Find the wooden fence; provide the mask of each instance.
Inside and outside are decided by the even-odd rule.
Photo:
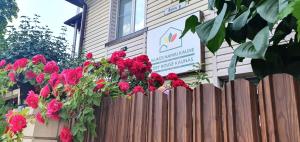
[[[100,108],[96,110],[97,120],[97,137],[93,139],[88,137],[86,139],[87,142],[181,142],[300,142],[299,120],[300,110],[300,91],[299,93],[300,83],[290,76],[285,74],[279,74],[266,77],[256,86],[245,80],[241,79],[229,82],[221,89],[217,88],[212,85],[201,85],[192,91],[188,91],[183,88],[172,89],[169,94],[165,94],[158,91],[147,96],[141,94],[134,96],[130,99],[123,97],[115,99],[105,98]]]

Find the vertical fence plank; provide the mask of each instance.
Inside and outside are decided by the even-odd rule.
[[[227,110],[227,123],[226,123],[228,127],[227,126],[228,131],[227,129],[228,138],[224,138],[224,139],[228,139],[229,142],[235,142],[236,140],[236,133],[235,120],[234,113],[235,115],[234,102],[235,104],[234,97],[234,90],[232,81],[231,83],[226,84],[226,85],[223,90],[225,94],[224,96],[226,96],[223,98],[226,98]]]
[[[142,94],[135,95],[130,99],[123,97],[112,99],[108,97],[103,98],[101,106],[96,111],[97,136],[93,141],[87,134],[85,140],[88,142],[161,142],[260,142],[298,142],[300,139],[300,125],[299,121],[300,109],[300,83],[290,76],[282,74],[267,77],[256,87],[245,80],[237,80],[227,83],[224,87],[222,91],[212,85],[201,85],[191,92],[181,87],[171,90],[170,95],[165,95],[161,92],[157,91],[149,96],[145,96]],[[70,125],[74,122],[70,121]]]
[[[259,129],[259,119],[257,107],[258,102],[256,92],[256,88],[253,84],[252,86],[248,81],[245,80],[239,79],[238,80],[232,81],[226,84],[226,94],[227,98],[228,120],[228,125],[229,141],[232,142],[236,141],[239,142],[254,142],[259,141],[259,137],[258,133]]]
[[[150,102],[149,109],[149,117],[148,142],[166,142],[167,140],[167,136],[168,116],[168,112],[167,107],[168,103],[167,96],[162,93],[163,92],[157,91],[153,95],[149,96],[151,100]]]
[[[272,107],[271,94],[271,88],[273,88],[269,85],[271,85],[269,81],[264,81],[264,83],[260,83],[258,86],[258,87],[259,107],[261,119],[261,130],[262,142],[276,142],[275,133],[275,124],[273,118],[273,113],[274,111]],[[272,79],[268,77],[264,80],[267,80]],[[267,114],[268,111],[268,116]],[[268,131],[266,130],[269,129]]]
[[[175,142],[175,135],[176,137],[175,131],[176,127],[175,126],[175,95],[174,97],[175,93],[175,89],[173,88],[174,89],[170,90],[170,93],[168,97],[168,135],[167,133],[168,137],[168,138],[167,142]]]
[[[116,134],[115,131],[117,131],[116,118],[117,120],[116,115],[117,108],[116,101],[117,100],[111,99],[109,104],[109,108],[106,109],[108,109],[106,129],[107,132],[105,136],[105,141],[115,141],[116,136],[114,135]]]
[[[226,90],[223,87],[221,95],[221,107],[222,107],[221,109],[222,113],[221,111],[222,119],[221,123],[222,129],[221,127],[222,131],[222,141],[225,142],[229,142],[228,127],[228,121],[227,117],[228,119],[227,107],[227,103],[225,93]]]
[[[97,137],[95,138],[95,142],[104,141],[105,141],[105,137],[107,130],[106,131],[107,127],[106,123],[107,125],[108,112],[108,108],[110,103],[110,99],[106,97],[102,99],[101,104],[99,111],[95,112],[98,113],[99,113],[98,120],[99,125],[96,127],[97,131]]]
[[[193,102],[193,117],[194,115],[193,124],[193,142],[200,142],[204,141],[202,139],[204,136],[204,131],[202,130],[203,126],[202,121],[203,123],[202,119],[203,115],[202,110],[203,110],[202,105],[201,105],[203,101],[201,93],[203,88],[202,84],[201,86],[198,87],[194,89],[193,96],[194,101]]]
[[[126,97],[119,97],[118,99],[117,97],[119,104],[117,105],[121,106],[119,108],[118,119],[117,117],[118,123],[117,121],[118,128],[116,132],[115,133],[117,134],[116,139],[116,141],[129,142],[128,137],[128,130],[127,130],[129,127],[130,107],[130,103],[131,101]]]
[[[279,141],[298,142],[300,139],[299,121],[300,93],[299,91],[300,83],[291,76],[286,74],[277,74],[265,78],[260,82],[259,87],[259,96],[262,98],[260,102],[260,109],[265,111],[265,116],[264,120],[267,124],[264,131],[267,131],[265,135],[271,139],[268,141]]]
[[[171,94],[170,97],[174,104],[172,107],[174,107],[174,108],[170,110],[173,111],[169,117],[173,118],[174,120],[171,125],[175,126],[174,127],[174,142],[192,142],[192,97],[192,92],[188,91],[185,88],[179,87],[175,89],[175,94]]]
[[[194,115],[194,124],[193,124],[195,128],[194,131],[194,142],[220,142],[221,140],[221,90],[217,88],[212,85],[200,85],[199,87],[195,88],[194,93]]]
[[[133,133],[131,134],[132,138],[132,142],[142,142],[146,141],[147,135],[147,119],[148,111],[147,113],[148,107],[148,96],[146,96],[140,93],[134,96],[134,105],[132,109],[133,110],[131,122],[133,124],[132,131]]]

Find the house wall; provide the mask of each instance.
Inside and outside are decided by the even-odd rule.
[[[91,52],[94,54],[95,58],[99,58],[106,57],[107,51],[104,44],[108,42],[109,30],[110,9],[110,1],[108,0],[87,0],[86,2],[88,6],[86,24],[85,34],[84,39],[83,48],[84,48],[86,52]]]
[[[213,18],[216,15],[214,11],[208,10],[208,5],[207,0],[190,0],[187,6],[175,12],[165,15],[164,10],[179,3],[175,0],[146,0],[146,28],[145,32],[139,35],[124,41],[107,45],[107,43],[115,39],[116,12],[118,0],[87,0],[88,8],[88,12],[86,22],[86,27],[84,44],[84,48],[88,52],[93,52],[96,58],[107,57],[114,51],[119,50],[125,46],[129,49],[127,51],[128,57],[133,57],[142,54],[146,54],[147,31],[158,27],[185,16],[198,12],[203,11],[206,20]],[[217,85],[221,84],[219,78],[224,78],[228,75],[227,71],[232,55],[233,49],[225,43],[224,43],[219,51],[215,55],[209,52],[206,47],[204,53],[205,70],[208,75],[211,82]],[[238,63],[237,70],[237,74],[247,75],[251,75],[252,69],[251,71],[250,60],[246,60],[242,63]],[[186,81],[191,82],[195,79],[191,77],[183,76]],[[236,48],[237,44],[233,47]]]

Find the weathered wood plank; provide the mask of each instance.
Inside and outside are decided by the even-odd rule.
[[[168,111],[167,107],[168,103],[167,96],[162,93],[163,92],[157,91],[153,95],[149,96],[151,101],[150,100],[149,111],[149,117],[148,142],[166,142],[167,140],[167,135],[168,127],[167,129],[168,123]]]
[[[299,89],[300,83],[294,79],[291,75],[283,74],[276,74],[265,78],[260,82],[259,87],[259,95],[264,97],[260,103],[260,109],[265,109],[265,119],[262,121],[266,121],[267,126],[262,128],[262,132],[267,131],[267,137],[270,139],[267,141],[273,141],[275,142],[280,141],[297,142],[300,140],[299,119],[300,104],[299,103],[300,99],[299,97],[300,93]]]
[[[228,118],[229,124],[228,122],[229,132],[228,130],[229,136],[229,141],[232,142],[236,141],[239,142],[254,142],[259,141],[259,137],[258,133],[259,129],[259,119],[257,107],[258,102],[256,92],[256,88],[255,86],[250,84],[251,83],[245,80],[239,79],[238,80],[232,81],[226,84],[226,90],[228,110]]]
[[[194,112],[194,124],[193,124],[195,128],[193,133],[195,138],[194,141],[197,142],[220,142],[221,140],[221,90],[212,85],[200,85],[200,86],[194,89]]]
[[[174,142],[192,142],[192,97],[193,97],[191,92],[187,91],[185,88],[179,87],[175,89],[175,93],[170,95],[170,98],[174,105],[171,106],[175,108],[171,109],[171,111],[173,111],[170,116],[170,117],[174,119],[173,123],[174,129],[173,128],[174,138]]]

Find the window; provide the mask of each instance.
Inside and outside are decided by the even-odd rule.
[[[118,21],[118,27],[117,36],[120,37],[124,36],[139,30],[143,29],[145,24],[145,0],[119,0],[119,4]]]

